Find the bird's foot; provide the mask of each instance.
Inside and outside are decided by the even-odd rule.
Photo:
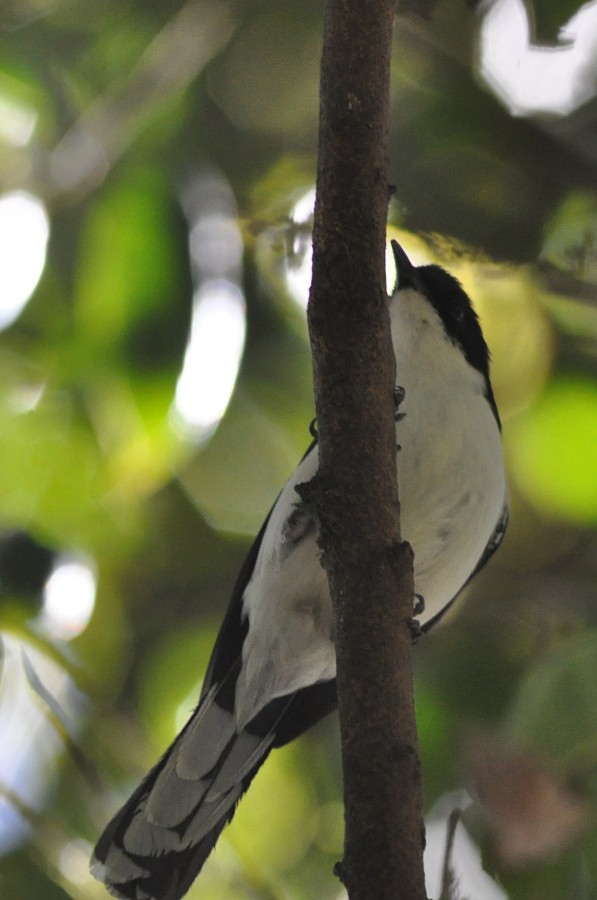
[[[333,874],[343,883],[345,883],[346,873],[346,869],[345,864],[343,860],[336,862],[333,868]]]
[[[403,386],[397,385],[394,389],[395,417],[395,421],[398,422],[402,420],[405,417],[406,413],[399,412],[399,409],[405,397],[405,390]]]
[[[425,601],[424,596],[418,593],[414,594],[415,601],[413,610],[415,616],[421,615],[425,610]]]
[[[406,623],[410,631],[413,642],[415,642],[421,637],[423,633],[423,629],[421,624],[419,620],[413,617],[409,617],[406,621]]]
[[[423,628],[417,616],[419,616],[425,611],[425,602],[424,598],[421,594],[415,593],[414,598],[415,601],[413,605],[413,617],[407,619],[407,624],[410,630],[413,641],[417,641],[423,634]]]

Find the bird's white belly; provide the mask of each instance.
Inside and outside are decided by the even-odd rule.
[[[402,537],[411,543],[414,551],[415,591],[424,597],[425,609],[420,618],[423,625],[441,611],[462,588],[479,561],[499,519],[506,497],[499,432],[490,407],[481,393],[443,393],[443,406],[436,403],[435,394],[407,384],[405,401],[399,410],[406,415],[397,425],[396,436],[401,448],[397,455]],[[318,467],[317,446],[295,471],[279,498],[268,524],[252,578],[245,591],[243,608],[249,619],[249,629],[243,649],[244,666],[237,685],[237,715],[243,724],[271,699],[335,676],[335,655],[332,630],[333,618],[327,580],[319,560],[315,534],[309,534],[293,548],[283,544],[284,524],[299,500],[295,486],[312,478]],[[469,431],[462,431],[462,422],[475,424]]]
[[[406,414],[396,430],[401,448],[397,456],[402,536],[414,549],[415,590],[425,598],[425,610],[421,618],[424,623],[436,616],[464,585],[480,559],[501,515],[506,497],[501,444],[498,428],[486,399],[481,395],[466,396],[467,410],[464,416],[463,399],[457,395],[443,406],[438,405],[431,396],[428,403],[408,404],[408,391],[403,410]],[[461,423],[472,426],[467,431]]]

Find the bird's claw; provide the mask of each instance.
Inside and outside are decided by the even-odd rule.
[[[423,595],[415,592],[414,599],[415,601],[413,605],[413,617],[407,618],[407,624],[410,630],[413,641],[419,640],[423,633],[423,628],[417,616],[419,616],[425,611],[425,601]]]
[[[400,405],[401,405],[405,397],[405,390],[403,386],[398,385],[394,387],[393,395],[394,393],[395,413],[395,421],[398,422],[402,420],[405,417],[406,413],[399,412]]]
[[[413,617],[406,618],[406,623],[410,631],[413,642],[415,642],[421,637],[423,633],[423,629],[421,624],[419,620]]]

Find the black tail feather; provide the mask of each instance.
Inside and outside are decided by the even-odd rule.
[[[179,900],[187,891],[201,869],[225,826],[233,817],[237,804],[273,747],[284,745],[332,710],[335,705],[335,681],[318,684],[272,701],[240,732],[234,730],[234,713],[221,708],[216,690],[205,694],[195,713],[168,750],[106,827],[95,849],[92,871],[114,896],[130,900]],[[215,747],[220,740],[222,747],[215,765],[200,752],[195,759],[194,752],[213,739]]]

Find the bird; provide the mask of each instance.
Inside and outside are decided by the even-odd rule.
[[[269,753],[299,736],[336,707],[336,667],[332,605],[318,541],[318,526],[310,510],[300,499],[296,488],[314,477],[318,469],[317,435],[278,497],[246,557],[213,648],[197,706],[179,735],[106,827],[95,848],[90,871],[113,896],[130,900],[178,900],[188,891],[240,800]],[[471,301],[456,278],[437,265],[414,266],[401,246],[391,241],[398,275],[388,304],[393,348],[396,361],[396,390],[400,406],[396,415],[397,461],[402,536],[414,549],[414,581],[421,633],[430,630],[501,543],[507,525],[509,507],[499,417],[489,374],[489,351]]]

